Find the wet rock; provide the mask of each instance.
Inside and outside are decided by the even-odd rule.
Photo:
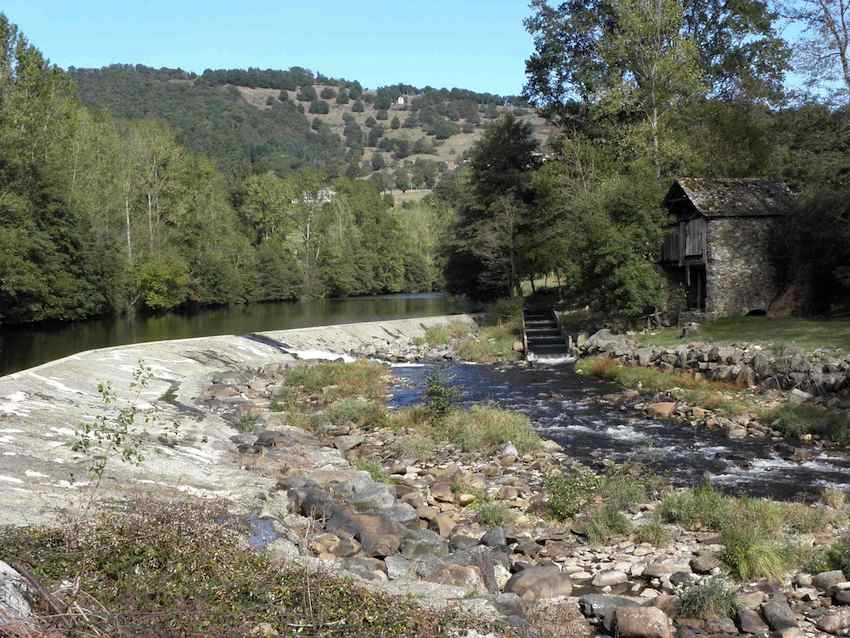
[[[615,637],[620,638],[672,638],[671,625],[668,617],[662,610],[652,607],[621,607],[616,609],[614,615]]]
[[[846,580],[842,570],[834,570],[819,573],[813,577],[812,581],[815,587],[822,591],[829,591],[833,586]]]
[[[777,631],[798,626],[795,614],[788,604],[784,595],[773,595],[770,600],[762,605],[762,614],[772,630]]]
[[[530,567],[512,576],[505,585],[505,592],[516,594],[526,601],[532,601],[569,596],[572,591],[572,583],[570,578],[556,567]]]
[[[850,627],[850,609],[846,608],[835,611],[824,616],[817,622],[817,628],[824,632],[836,635]]]
[[[738,627],[742,633],[755,634],[767,634],[770,629],[755,610],[739,607],[736,613],[736,622]]]

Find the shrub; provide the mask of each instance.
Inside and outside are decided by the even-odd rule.
[[[766,414],[766,420],[774,424],[783,434],[785,438],[797,442],[807,435],[814,434],[843,445],[850,445],[850,419],[844,414],[818,406],[805,404],[797,405],[783,405]]]
[[[782,519],[786,527],[794,532],[804,534],[813,533],[822,530],[831,521],[832,517],[830,513],[823,507],[812,506],[802,503],[789,503],[782,506]]]
[[[309,113],[314,114],[327,114],[331,111],[328,103],[323,100],[313,100],[310,105]]]
[[[286,385],[298,388],[308,394],[323,392],[324,397],[329,401],[342,398],[359,396],[376,400],[383,400],[386,394],[386,369],[382,364],[371,362],[359,361],[354,363],[322,362],[324,363],[299,365],[288,370],[284,380]]]
[[[662,521],[679,524],[690,530],[698,529],[719,530],[728,515],[731,500],[708,483],[704,483],[696,488],[679,492],[673,492],[665,496],[661,503],[660,514]]]
[[[419,434],[413,434],[397,439],[393,450],[398,457],[403,458],[412,458],[419,461],[429,460],[435,456],[437,448],[437,443],[432,437]]]
[[[703,580],[699,583],[688,588],[681,595],[682,606],[681,613],[683,617],[710,619],[728,617],[734,617],[737,607],[736,590],[723,577],[712,577]]]
[[[363,102],[359,100],[356,100],[352,106],[352,112],[360,113],[364,112],[365,108]]]
[[[827,506],[837,510],[842,510],[846,506],[847,498],[847,494],[842,490],[835,488],[825,488],[821,495],[821,501]]]
[[[656,547],[661,547],[667,545],[670,540],[670,534],[659,521],[655,520],[641,525],[634,530],[635,541],[639,543],[647,543]]]
[[[522,316],[524,300],[520,297],[514,297],[510,298],[502,298],[488,304],[485,310],[485,314],[489,322],[498,325],[511,322],[519,322]]]
[[[255,432],[259,418],[257,414],[247,413],[241,415],[239,419],[238,426],[239,431],[245,433],[251,433]]]
[[[432,414],[438,417],[444,417],[461,396],[458,390],[450,386],[448,380],[436,372],[432,372],[426,378],[426,389],[425,394],[428,407]]]
[[[439,435],[460,446],[465,452],[495,453],[510,441],[517,449],[518,453],[523,454],[539,446],[540,440],[533,430],[528,418],[522,414],[503,410],[493,407],[477,405],[468,410],[457,410],[449,412],[444,419],[434,426]]]
[[[767,513],[763,507],[745,507],[739,508],[725,520],[721,534],[721,542],[724,546],[722,558],[734,576],[744,581],[761,578],[780,579],[787,569],[787,557],[778,541],[771,513]]]
[[[582,467],[578,467],[569,474],[551,474],[544,477],[544,486],[549,495],[549,509],[555,518],[562,521],[572,518],[584,509],[602,483],[603,479],[588,469]]]
[[[484,363],[493,363],[512,359],[517,355],[512,348],[517,337],[515,333],[517,327],[512,324],[504,324],[500,326],[493,326],[482,328],[477,333],[462,340],[456,346],[457,353],[463,360]]]
[[[632,527],[631,521],[612,503],[607,503],[595,510],[588,519],[586,528],[588,540],[591,544],[600,544],[608,541],[613,537],[625,535],[631,531]]]
[[[388,483],[393,483],[390,474],[385,471],[380,463],[376,461],[367,459],[359,459],[353,464],[357,469],[368,472],[373,480],[377,482]]]
[[[337,426],[351,423],[361,427],[382,427],[386,422],[387,416],[383,406],[371,400],[358,397],[349,397],[334,402],[318,417],[329,423]]]
[[[320,97],[324,100],[332,99],[337,97],[337,91],[331,87],[326,87],[321,90]]]
[[[38,580],[58,599],[64,613],[38,615],[33,619],[39,624],[25,635],[54,636],[204,636],[218,638],[249,635],[252,629],[265,622],[289,636],[293,627],[321,627],[322,637],[380,635],[390,638],[434,638],[451,634],[468,623],[447,609],[436,614],[415,606],[412,602],[363,589],[352,582],[320,572],[309,572],[295,564],[276,563],[268,556],[250,549],[243,536],[244,525],[219,505],[171,503],[143,500],[127,504],[117,515],[114,505],[92,518],[64,527],[0,528],[0,552],[29,566]],[[60,586],[74,580],[75,588]]]
[[[827,559],[832,569],[841,570],[848,579],[850,579],[850,534],[844,536],[833,544],[827,553]]]
[[[501,504],[490,502],[483,502],[475,505],[478,521],[483,525],[490,527],[495,527],[502,526],[512,518],[512,514],[511,509]]]

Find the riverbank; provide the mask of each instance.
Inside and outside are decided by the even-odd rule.
[[[288,635],[297,627],[323,635],[462,635],[471,627],[498,635],[588,636],[610,631],[626,638],[667,638],[674,627],[687,635],[790,630],[814,636],[816,626],[843,627],[838,577],[819,574],[835,567],[849,513],[839,491],[826,491],[823,503],[812,506],[730,498],[713,489],[673,490],[639,465],[612,465],[597,474],[574,462],[567,450],[536,435],[526,417],[487,406],[460,407],[438,377],[430,381],[424,402],[388,411],[385,398],[396,382],[387,367],[376,362],[318,363],[307,358],[353,359],[356,353],[408,361],[452,358],[452,347],[424,345],[426,330],[473,322],[462,316],[154,344],[87,353],[0,380],[2,427],[27,431],[4,434],[18,450],[30,436],[25,463],[4,470],[3,511],[16,511],[23,528],[0,539],[0,560],[25,560],[37,578],[51,586],[71,576],[68,549],[95,561],[83,575],[83,591],[125,611],[125,617],[182,624],[228,616],[227,635]],[[58,508],[44,509],[58,488],[70,513],[85,511],[90,488],[84,479],[96,454],[70,451],[59,418],[68,428],[104,413],[111,424],[135,399],[126,389],[141,359],[150,371],[135,403],[149,431],[140,466],[111,460],[96,491],[108,514],[84,527],[90,534],[55,527]],[[216,533],[200,510],[184,510],[186,503],[224,506],[242,537],[264,553],[261,566],[228,539],[224,572],[195,556]],[[91,374],[113,381],[117,401],[104,411]],[[453,614],[418,613],[391,601],[408,593],[429,610],[453,609]],[[51,477],[32,460],[69,454]],[[194,609],[178,616],[180,597],[197,593]],[[225,581],[242,583],[254,594],[242,599],[238,589],[214,585]],[[199,565],[205,586],[175,564]],[[60,475],[73,467],[77,479],[58,485]],[[31,524],[40,519],[54,531],[36,532]],[[162,520],[191,521],[163,531]],[[773,598],[765,600],[766,582],[775,581]],[[151,496],[160,504],[143,517]],[[209,512],[214,524],[225,514]],[[149,532],[154,542],[137,544]]]

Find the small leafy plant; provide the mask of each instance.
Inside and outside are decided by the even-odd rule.
[[[445,417],[460,397],[459,391],[450,385],[449,380],[437,372],[432,372],[425,378],[426,388],[425,393],[427,404],[431,412],[437,417]]]

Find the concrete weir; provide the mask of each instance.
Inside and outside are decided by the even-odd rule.
[[[222,336],[136,344],[83,352],[0,378],[0,524],[36,524],[54,520],[60,512],[83,506],[90,496],[92,487],[86,460],[70,448],[77,428],[107,411],[96,388],[99,382],[109,381],[117,394],[119,407],[135,403],[148,434],[143,463],[137,466],[111,459],[98,489],[99,497],[122,497],[134,494],[157,493],[164,495],[189,494],[202,497],[229,499],[247,511],[259,506],[257,499],[275,483],[272,478],[242,467],[234,438],[238,431],[220,415],[204,409],[202,394],[217,377],[301,359],[332,359],[352,353],[380,353],[396,342],[405,342],[424,333],[426,327],[453,322],[473,323],[469,314],[327,326],[260,333],[242,336]],[[140,361],[152,371],[153,378],[138,398],[129,388]],[[166,436],[176,420],[180,425],[178,446]]]

